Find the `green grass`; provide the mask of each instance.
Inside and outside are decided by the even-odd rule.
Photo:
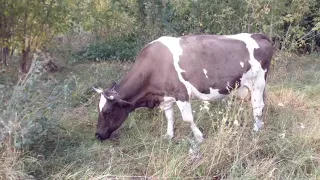
[[[56,107],[47,112],[48,121],[56,122],[45,136],[35,142],[25,151],[23,155],[11,156],[6,149],[2,149],[2,154],[0,161],[12,164],[10,171],[0,164],[0,175],[6,173],[6,177],[15,172],[25,172],[39,179],[102,179],[111,178],[128,179],[136,177],[138,179],[146,177],[172,179],[198,178],[203,179],[319,179],[320,175],[320,76],[320,65],[319,56],[288,57],[286,54],[276,55],[276,60],[270,71],[270,76],[268,80],[268,96],[265,128],[258,134],[252,134],[251,105],[247,103],[233,102],[212,102],[209,111],[201,109],[202,103],[198,101],[193,102],[194,114],[198,125],[207,138],[200,146],[200,152],[197,156],[189,154],[189,148],[194,146],[193,136],[187,123],[183,122],[176,107],[175,138],[171,141],[163,137],[166,131],[166,120],[160,110],[139,109],[132,113],[110,141],[99,142],[94,137],[97,119],[97,104],[100,97],[89,89],[94,85],[105,87],[114,80],[119,80],[128,69],[130,64],[113,63],[87,64],[76,65],[61,73],[53,76],[56,81],[49,80],[45,76],[39,84],[42,91],[35,96],[39,102],[45,102],[47,96],[52,93],[55,87],[58,91],[68,86],[69,94],[62,96],[56,96],[60,103],[53,103]],[[242,126],[229,125],[228,127],[223,123],[227,120],[232,123],[236,119]],[[31,112],[43,103],[32,108]]]

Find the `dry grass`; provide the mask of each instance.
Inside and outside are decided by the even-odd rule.
[[[184,179],[188,178],[211,179],[320,179],[320,117],[319,87],[320,62],[318,57],[289,57],[281,54],[277,59],[271,71],[271,75],[269,79],[266,124],[265,128],[258,134],[252,134],[251,108],[249,104],[231,101],[211,103],[208,112],[201,102],[194,102],[193,107],[198,126],[202,129],[206,137],[205,141],[199,146],[195,145],[192,134],[188,125],[182,121],[176,108],[176,124],[176,136],[171,142],[163,137],[166,130],[166,121],[162,113],[158,110],[141,109],[134,112],[119,130],[115,134],[113,139],[100,143],[94,137],[97,115],[97,102],[99,97],[88,90],[92,84],[106,85],[112,81],[121,78],[121,74],[127,70],[129,65],[124,66],[118,63],[79,65],[72,68],[72,73],[56,76],[57,79],[73,77],[75,86],[72,95],[66,100],[70,102],[64,111],[55,111],[61,115],[58,122],[60,127],[51,133],[44,139],[34,144],[27,154],[38,158],[32,163],[27,163],[20,159],[28,156],[16,154],[7,154],[11,152],[6,147],[2,153],[1,160],[5,166],[0,166],[0,172],[9,175],[14,175],[19,172],[26,172],[40,179],[143,179],[147,177],[154,179]],[[190,147],[196,152],[199,148],[199,153],[189,154]],[[236,119],[241,126],[232,124]]]

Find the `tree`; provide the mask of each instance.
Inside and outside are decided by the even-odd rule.
[[[20,68],[23,73],[27,73],[30,67],[31,62],[30,53],[34,52],[37,49],[39,49],[55,35],[66,31],[70,25],[69,16],[71,10],[70,8],[73,1],[61,0],[32,0],[34,1],[26,0],[1,0],[1,9],[6,9],[1,15],[0,23],[1,33],[1,45],[2,49],[6,49],[6,51],[2,51],[2,57],[7,57],[9,49],[17,49],[21,54]]]

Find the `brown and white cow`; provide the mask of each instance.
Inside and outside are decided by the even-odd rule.
[[[146,107],[150,108],[159,107],[165,111],[165,115],[167,119],[167,135],[172,138],[174,135],[174,126],[173,104],[176,103],[181,113],[183,120],[189,122],[194,135],[198,142],[203,142],[203,135],[194,122],[190,100],[194,98],[202,100],[211,101],[221,99],[225,97],[230,93],[228,89],[235,87],[237,83],[240,84],[241,94],[242,98],[248,94],[251,98],[255,123],[254,124],[254,131],[258,131],[263,125],[262,119],[262,114],[264,106],[264,97],[267,73],[273,54],[272,44],[266,36],[261,34],[251,34],[244,33],[233,35],[193,35],[178,37],[172,37],[164,36],[146,45],[139,54],[133,66],[127,75],[123,77],[119,84],[114,83],[112,86],[105,90],[94,88],[101,96],[99,106],[99,114],[96,137],[101,140],[109,138],[112,132],[119,128],[130,113],[137,108],[142,107]]]

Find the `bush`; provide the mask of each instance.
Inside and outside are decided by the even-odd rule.
[[[113,37],[103,43],[95,44],[90,45],[89,47],[84,50],[83,50],[72,55],[76,58],[80,60],[92,60],[96,61],[105,60],[133,60],[141,48],[143,43],[140,42],[136,34],[132,33],[130,34],[125,36],[119,37]]]
[[[39,163],[37,159],[23,152],[29,153],[32,148],[45,140],[60,129],[59,120],[66,109],[68,102],[66,98],[70,97],[71,91],[70,85],[73,79],[66,79],[60,84],[53,83],[49,81],[41,81],[41,76],[44,70],[42,66],[37,66],[37,62],[23,80],[18,81],[16,85],[12,87],[7,86],[2,90],[0,92],[0,96],[4,97],[4,99],[8,99],[4,104],[0,104],[0,179],[34,179],[28,175],[34,173],[35,166]]]

